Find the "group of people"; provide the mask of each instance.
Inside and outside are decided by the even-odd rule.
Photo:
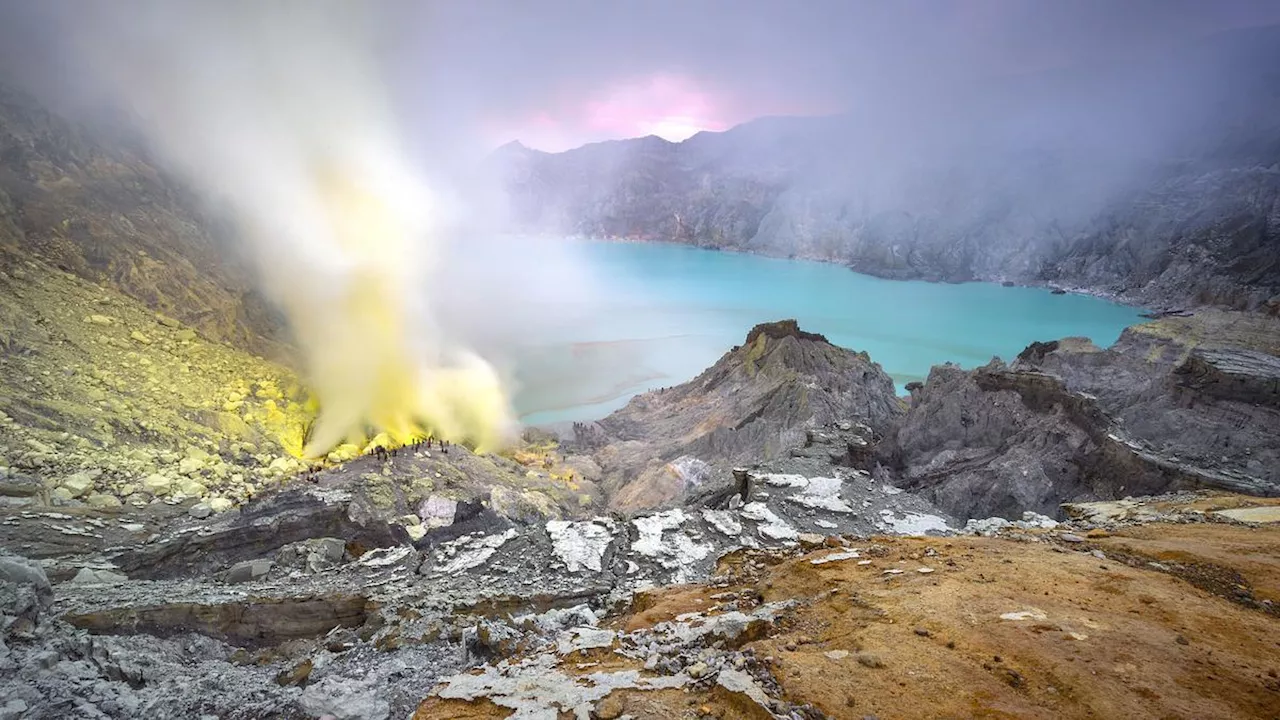
[[[380,444],[376,446],[366,454],[375,455],[380,461],[385,462],[398,455],[398,450],[402,448],[408,451],[415,452],[424,448],[428,449],[437,448],[444,456],[448,454],[451,443],[445,440],[427,437],[429,438],[399,447],[388,449]],[[322,465],[313,465],[301,476],[304,481],[314,484],[318,484],[319,480],[318,474],[324,469]]]
[[[408,451],[416,451],[422,449],[424,445],[428,450],[432,449],[433,445],[439,449],[441,453],[447,455],[450,444],[447,440],[428,438],[403,446]],[[393,448],[389,450],[382,445],[374,446],[372,453],[375,454],[380,461],[386,461],[392,457],[396,457],[399,448]]]

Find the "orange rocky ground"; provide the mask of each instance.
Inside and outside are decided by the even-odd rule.
[[[1075,533],[1027,531],[1001,537],[877,538],[791,552],[740,551],[723,558],[716,583],[664,588],[641,594],[629,612],[612,620],[612,629],[631,633],[694,611],[708,615],[789,599],[798,603],[735,642],[703,649],[712,671],[685,669],[695,679],[681,688],[614,691],[595,705],[591,717],[682,718],[828,717],[833,718],[1280,718],[1280,526],[1211,522],[1162,522]],[[645,660],[620,656],[613,647],[574,652],[557,659],[558,669],[568,675],[642,668]],[[429,697],[414,718],[507,718],[513,711],[487,700],[467,702]],[[714,667],[746,669],[769,693],[764,706],[715,682]],[[814,565],[813,560],[856,549],[859,556]]]

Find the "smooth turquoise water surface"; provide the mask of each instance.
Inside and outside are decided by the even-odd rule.
[[[587,307],[546,309],[563,315],[565,321],[515,355],[516,406],[526,424],[601,418],[640,392],[688,381],[744,339],[751,326],[763,322],[795,317],[803,329],[824,334],[836,345],[866,351],[901,385],[926,378],[930,367],[950,360],[969,368],[987,363],[994,355],[1009,360],[1032,341],[1084,335],[1103,347],[1113,344],[1125,327],[1139,321],[1139,310],[1090,296],[1053,294],[1047,290],[982,283],[949,284],[886,280],[858,274],[838,265],[702,250],[674,244],[635,244],[575,241],[578,256],[593,279],[594,297]]]

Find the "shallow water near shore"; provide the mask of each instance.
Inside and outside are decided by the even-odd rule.
[[[531,424],[597,419],[618,408],[639,392],[689,381],[744,338],[748,330],[757,323],[795,317],[804,330],[821,333],[838,346],[867,351],[900,386],[926,377],[931,366],[949,361],[973,368],[997,356],[1009,361],[1029,343],[1082,335],[1104,348],[1115,342],[1124,328],[1140,320],[1139,309],[1084,295],[1055,295],[1045,289],[982,283],[948,284],[887,280],[859,274],[839,265],[705,250],[675,244],[563,241],[570,244],[592,279],[594,298],[589,307],[549,307],[541,309],[559,318],[537,342],[515,350],[513,372],[518,386],[515,401],[522,421]]]

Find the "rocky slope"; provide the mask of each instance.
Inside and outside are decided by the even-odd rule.
[[[702,133],[678,145],[653,137],[591,145],[553,156],[513,144],[496,152],[491,164],[509,188],[513,230],[676,242],[841,262],[861,272],[895,278],[959,281],[975,279],[1051,285],[1114,294],[1146,305],[1181,307],[1205,304],[1280,312],[1280,83],[1279,29],[1267,28],[1231,33],[1157,57],[1131,58],[1117,65],[1077,68],[919,99],[905,92],[837,118],[766,118],[720,133]]]
[[[1280,411],[1275,400],[1280,368],[1280,320],[1263,316],[1205,310],[1130,327],[1113,347],[1104,351],[1079,338],[1033,345],[1009,365],[998,361],[970,372],[947,366],[934,368],[925,384],[913,390],[911,408],[881,447],[882,477],[920,493],[957,517],[1016,516],[1026,509],[1053,515],[1060,503],[1154,494],[1172,489],[1208,486],[1261,495],[1280,495]]]
[[[219,507],[244,499],[260,484],[274,481],[303,467],[284,450],[299,444],[310,414],[296,376],[286,368],[209,339],[172,317],[154,312],[131,297],[35,259],[9,264],[0,277],[0,503],[14,504],[73,499],[101,506],[140,503],[171,495],[204,497]]]
[[[891,378],[865,354],[836,347],[821,336],[800,330],[794,320],[759,325],[749,332],[744,344],[735,348],[690,382],[635,397],[628,405],[599,422],[577,427],[577,441],[599,464],[605,491],[611,495],[611,506],[618,509],[655,508],[681,497],[717,472],[723,477],[730,466],[783,457],[802,446],[815,430],[840,422],[857,448],[871,444],[902,411]],[[839,448],[836,460],[848,453],[844,447]]]
[[[17,265],[34,258],[123,293],[201,332],[204,336],[261,352],[279,352],[280,321],[251,286],[249,272],[237,263],[229,228],[200,208],[194,198],[148,159],[146,152],[102,130],[89,130],[49,112],[31,97],[0,85],[0,267]]]

